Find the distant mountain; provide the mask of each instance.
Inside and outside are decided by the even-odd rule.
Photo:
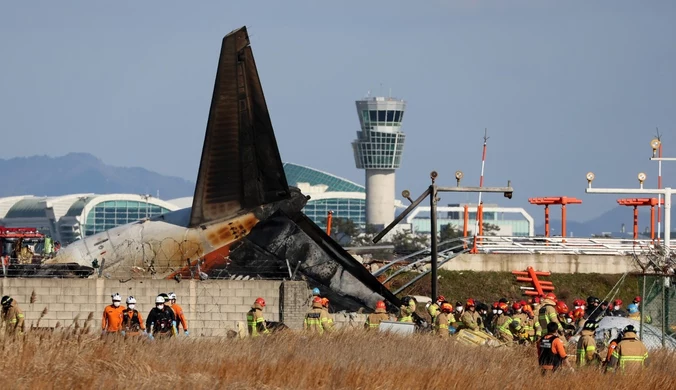
[[[165,176],[137,167],[115,167],[104,164],[101,160],[90,154],[84,153],[70,153],[60,157],[37,156],[6,159],[0,159],[0,197],[19,195],[54,196],[77,193],[95,193],[99,194],[116,193],[149,194],[155,196],[159,189],[161,199],[169,199],[193,195],[194,189],[194,183],[177,177]]]
[[[605,232],[612,232],[614,237],[619,237],[622,233],[622,226],[624,223],[624,236],[631,236],[633,232],[633,207],[622,206],[618,206],[587,222],[567,221],[567,230],[570,235],[571,231],[575,237],[588,237],[594,234],[599,235]],[[639,216],[638,220],[639,234],[650,228],[650,207],[639,207]],[[561,235],[561,221],[552,219],[550,221],[551,235]],[[544,224],[536,226],[536,234],[544,234]],[[655,208],[655,213],[657,216],[657,208]]]

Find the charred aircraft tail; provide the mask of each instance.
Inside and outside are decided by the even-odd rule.
[[[250,44],[246,26],[229,33],[223,40],[190,219],[189,227],[198,228],[207,224],[226,220],[239,214],[253,211],[258,215],[265,214],[254,228],[241,241],[230,248],[230,262],[225,266],[228,273],[240,271],[259,275],[278,270],[285,270],[291,266],[314,286],[323,286],[332,301],[340,307],[356,310],[362,307],[373,308],[377,300],[383,299],[398,307],[400,301],[360,264],[341,247],[300,212],[306,200],[296,191],[291,191],[287,182]]]

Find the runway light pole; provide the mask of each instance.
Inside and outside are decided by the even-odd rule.
[[[412,203],[372,240],[373,243],[377,243],[412,211],[416,208],[425,200],[427,196],[430,196],[431,247],[430,264],[431,262],[431,291],[432,299],[436,299],[437,295],[437,265],[438,258],[437,217],[437,203],[440,199],[438,197],[438,192],[470,192],[503,193],[505,198],[512,199],[513,193],[513,189],[509,180],[506,187],[469,187],[461,186],[460,182],[464,175],[462,171],[455,171],[456,187],[447,187],[437,186],[436,181],[438,174],[435,170],[430,173],[431,184],[417,199],[413,200],[410,197],[410,191],[406,190],[402,191],[402,196]]]
[[[592,188],[592,182],[596,176],[590,171],[586,176],[588,182],[588,186],[585,192],[595,194],[632,194],[655,195],[664,195],[664,208],[665,216],[664,221],[665,228],[663,248],[664,258],[664,263],[667,264],[670,258],[671,251],[670,250],[671,216],[670,212],[671,206],[671,199],[673,192],[672,188],[668,187],[661,189],[644,189],[643,184],[647,177],[645,173],[642,172],[638,174],[638,179],[641,187],[637,189],[625,188]],[[663,273],[664,279],[663,291],[662,324],[662,346],[665,346],[666,326],[666,322],[665,307],[667,306],[665,290],[668,282],[668,277]],[[643,333],[644,311],[642,308],[640,321],[641,327],[641,338]],[[645,291],[642,295],[642,302],[645,302]],[[643,270],[644,278],[644,287],[645,285],[645,270]],[[675,158],[670,161],[676,161]]]

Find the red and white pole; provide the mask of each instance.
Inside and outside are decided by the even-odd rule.
[[[662,202],[662,194],[658,194],[658,201],[657,208],[658,206],[657,225],[657,241],[660,242],[661,232],[661,220],[662,210],[661,206]],[[662,162],[660,159],[658,162],[658,189],[662,189]],[[662,144],[660,143],[658,150],[659,158],[662,158]]]
[[[486,153],[487,149],[487,129],[485,129],[482,157],[481,172],[479,187],[483,187],[484,174]],[[475,233],[474,235],[476,236],[480,229],[479,222],[483,220],[483,215],[480,219],[479,212],[484,211],[478,207],[482,205],[482,192],[479,192],[479,196],[478,203],[476,219]]]

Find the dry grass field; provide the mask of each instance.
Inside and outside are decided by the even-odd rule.
[[[651,365],[645,371],[632,375],[603,375],[593,370],[562,372],[553,377],[542,378],[537,369],[534,349],[526,347],[470,347],[427,335],[405,337],[389,336],[377,333],[341,332],[322,337],[310,337],[290,332],[286,332],[254,340],[222,339],[183,339],[147,341],[118,339],[106,340],[87,335],[73,336],[58,332],[50,335],[28,334],[20,338],[2,340],[0,388],[7,389],[20,388],[43,389],[55,388],[84,389],[138,388],[147,389],[174,388],[195,389],[247,389],[252,388],[275,389],[501,389],[527,388],[586,389],[672,389],[676,387],[676,357],[675,353],[659,352],[653,353]]]

